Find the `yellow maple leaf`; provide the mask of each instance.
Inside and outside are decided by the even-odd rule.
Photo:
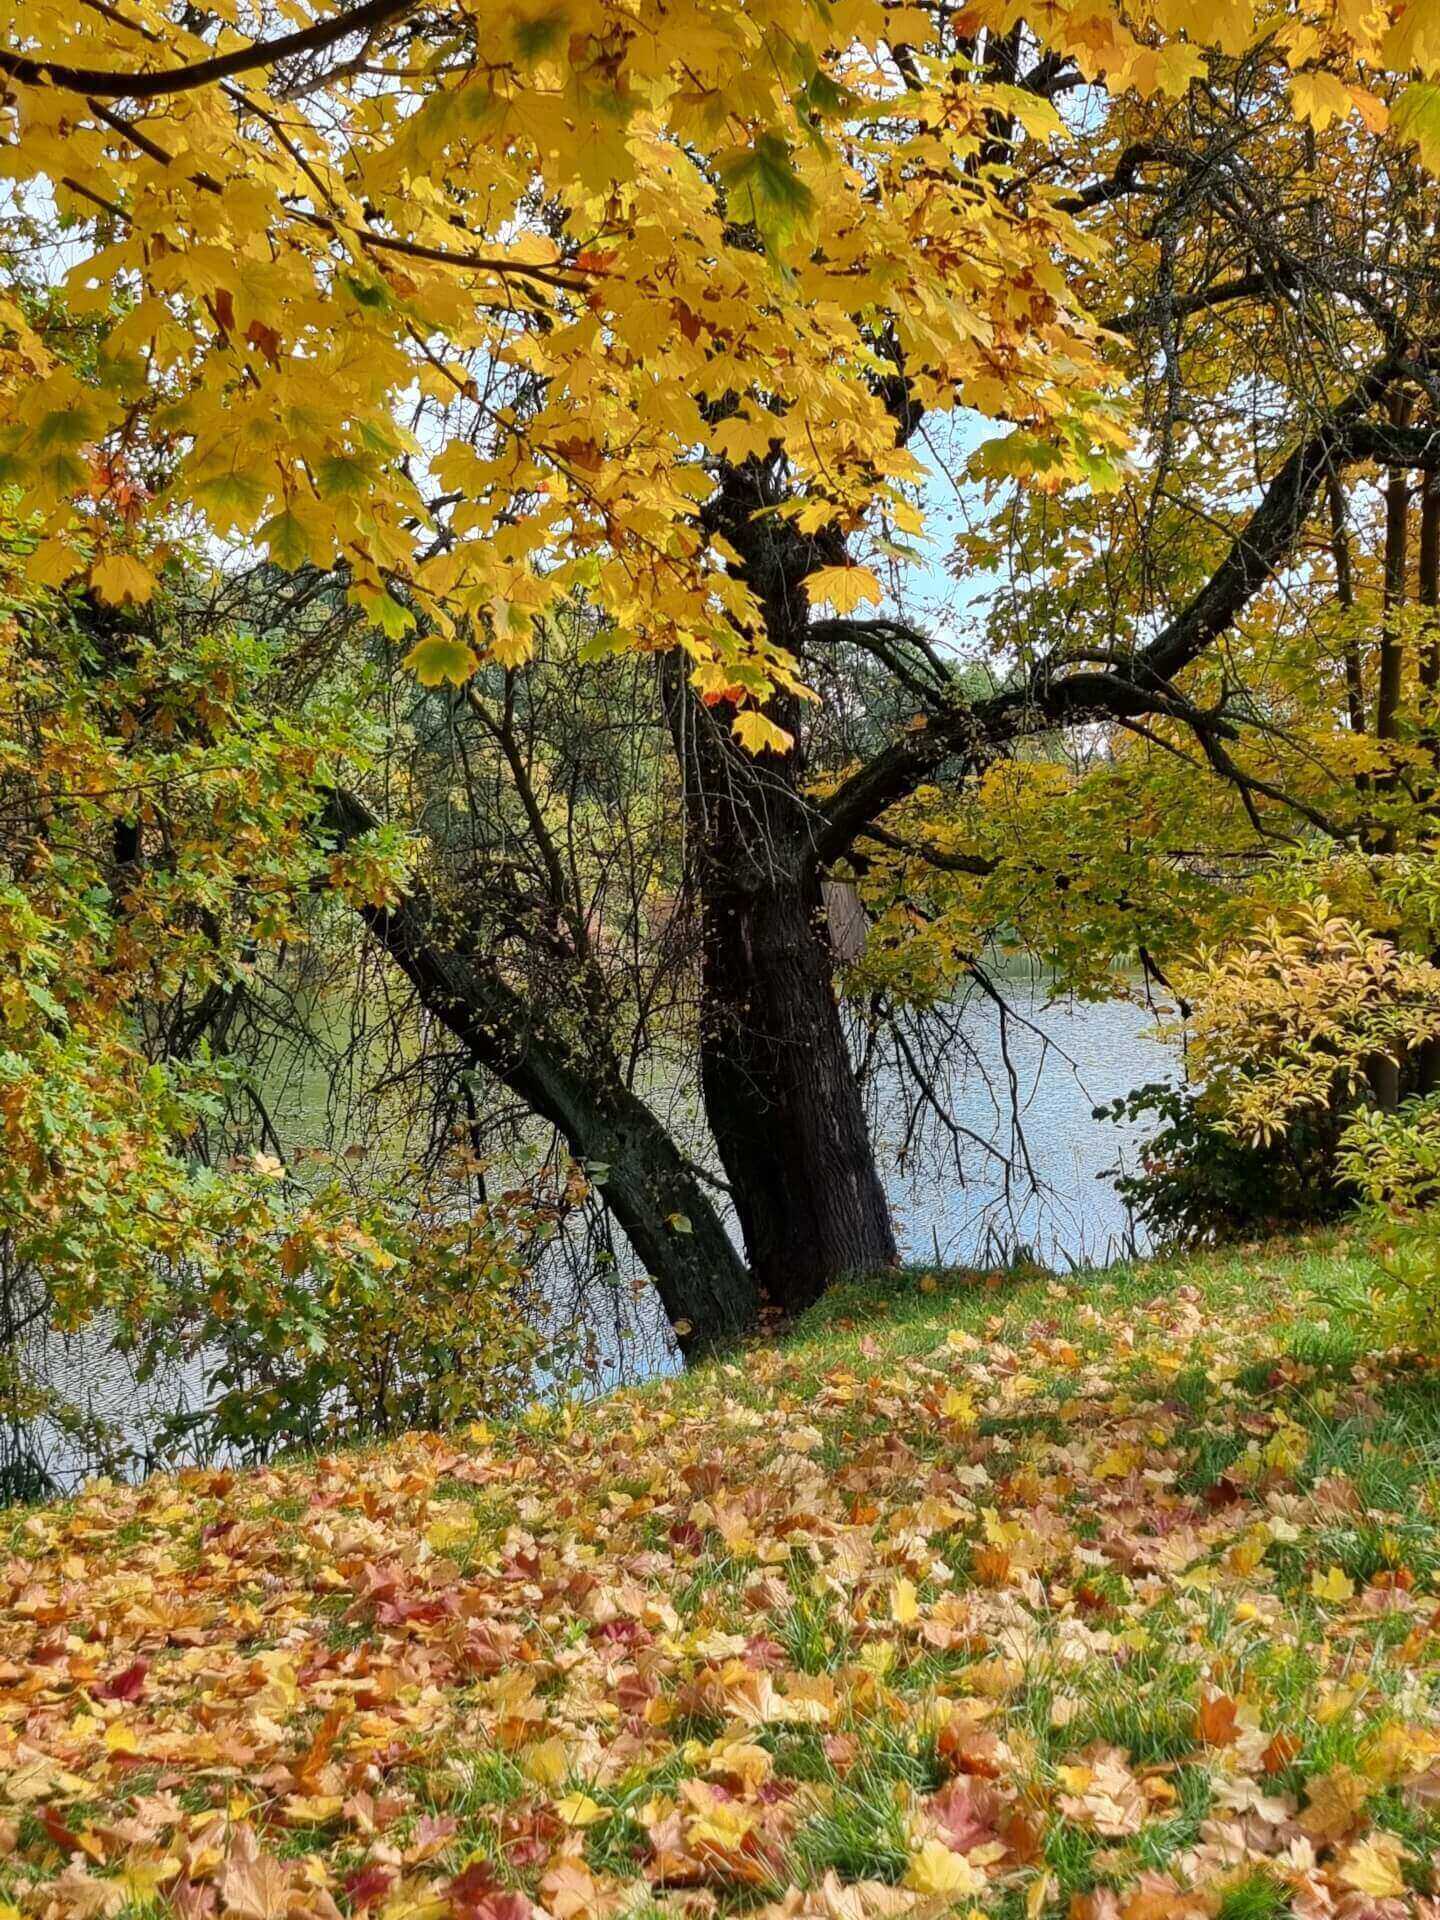
[[[1315,1572],[1310,1583],[1310,1595],[1317,1600],[1338,1603],[1347,1602],[1354,1596],[1354,1582],[1337,1566],[1333,1566],[1324,1573]]]
[[[566,1795],[554,1803],[554,1812],[563,1824],[575,1828],[585,1828],[596,1824],[607,1817],[607,1811],[585,1792],[577,1791]]]
[[[1297,116],[1306,121],[1318,132],[1323,132],[1332,122],[1345,118],[1353,105],[1350,94],[1344,82],[1334,75],[1324,71],[1309,71],[1293,75],[1290,88],[1292,103]]]
[[[961,1854],[955,1852],[937,1839],[926,1841],[911,1857],[904,1878],[904,1884],[913,1891],[930,1896],[968,1895],[984,1891],[986,1878]]]
[[[742,1803],[708,1797],[702,1811],[690,1822],[686,1830],[686,1838],[692,1849],[707,1845],[731,1853],[739,1848],[755,1824],[756,1814]]]
[[[756,708],[746,708],[735,715],[731,730],[748,752],[756,754],[762,751],[771,751],[782,754],[788,752],[793,743],[792,735],[777,725]]]
[[[519,1756],[519,1766],[526,1777],[542,1787],[553,1789],[561,1783],[569,1770],[569,1756],[566,1744],[558,1735],[526,1747]]]
[[[807,575],[803,583],[811,604],[828,603],[839,615],[846,615],[863,603],[879,603],[883,597],[883,587],[874,572],[864,566],[831,566]]]
[[[131,556],[116,553],[97,560],[88,571],[90,584],[100,599],[112,605],[145,603],[152,597],[155,583],[153,575],[143,563]]]
[[[1405,1852],[1394,1835],[1384,1834],[1368,1837],[1349,1848],[1337,1876],[1347,1886],[1358,1892],[1378,1898],[1403,1896],[1408,1889],[1399,1867]]]
[[[968,1388],[962,1390],[950,1387],[942,1400],[941,1411],[946,1419],[962,1427],[972,1427],[977,1423],[978,1413],[973,1394]]]
[[[920,1618],[916,1587],[907,1577],[900,1576],[893,1582],[890,1595],[890,1615],[898,1625],[905,1626],[913,1624]]]

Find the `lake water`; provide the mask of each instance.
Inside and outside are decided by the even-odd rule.
[[[1093,1119],[1093,1111],[1147,1082],[1178,1076],[1177,1048],[1157,1038],[1155,1014],[1129,1001],[1051,1003],[1034,982],[1011,978],[1000,983],[1011,1014],[1004,1024],[993,1002],[975,995],[964,1008],[965,1050],[951,1049],[946,1084],[936,1088],[972,1137],[941,1141],[944,1129],[932,1121],[929,1139],[906,1160],[902,1150],[909,1103],[881,1087],[875,1126],[903,1251],[911,1258],[957,1265],[994,1264],[1025,1248],[1047,1266],[1104,1265],[1133,1249],[1132,1224],[1109,1176],[1119,1163],[1132,1168],[1144,1130]]]
[[[927,1084],[954,1124],[915,1108],[892,1065],[881,1062],[870,1075],[871,1118],[904,1258],[941,1264],[995,1266],[1022,1251],[1052,1267],[1105,1263],[1136,1248],[1132,1225],[1108,1175],[1120,1164],[1133,1165],[1138,1143],[1134,1130],[1094,1119],[1092,1110],[1147,1081],[1175,1077],[1179,1065],[1174,1048],[1156,1038],[1154,1015],[1131,1002],[1053,1003],[1028,976],[1001,981],[1008,1017],[978,992],[951,1013],[952,1028],[942,1046],[932,1042],[923,1062]],[[654,1295],[621,1248],[615,1275],[599,1281],[574,1239],[548,1253],[542,1284],[563,1319],[578,1317],[586,1328],[586,1390],[597,1393],[617,1384],[676,1370],[680,1359]],[[160,1414],[204,1395],[202,1364],[141,1385],[96,1331],[47,1347],[48,1377],[71,1397],[118,1424],[143,1463],[146,1436]],[[91,1464],[66,1436],[51,1430],[34,1435],[47,1472],[63,1487],[83,1478]]]

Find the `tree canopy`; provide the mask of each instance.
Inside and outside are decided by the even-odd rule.
[[[382,955],[415,1015],[390,1065],[434,1096],[438,1137],[490,1138],[477,1086],[514,1101],[590,1170],[685,1341],[705,1343],[896,1253],[865,1106],[865,1062],[885,1044],[931,1097],[917,1031],[998,939],[1027,946],[1076,991],[1107,993],[1126,964],[1164,982],[1194,945],[1260,925],[1302,868],[1418,956],[1438,943],[1427,859],[1436,801],[1440,516],[1436,264],[1440,19],[1418,0],[978,0],[957,10],[854,0],[798,9],[791,0],[210,6],[9,0],[0,52],[0,477],[7,626],[5,992],[22,1014],[5,1070],[15,1155],[4,1226],[18,1268],[165,1312],[144,1232],[112,1270],[97,1259],[117,1211],[72,1245],[65,1199],[104,1146],[196,1227],[164,1250],[197,1271],[284,1256],[317,1287],[342,1257],[333,1215],[299,1179],[262,1104],[246,1138],[284,1177],[224,1165],[256,1086],[232,1060],[267,994],[329,940]],[[368,1213],[367,1243],[427,1274],[452,1256]],[[826,915],[838,883],[871,928],[860,958],[842,964]],[[681,1059],[697,1127],[659,1111],[651,1067]]]

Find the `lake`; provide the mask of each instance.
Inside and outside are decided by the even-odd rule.
[[[880,1063],[869,1077],[872,1124],[905,1259],[938,1264],[996,1266],[1022,1253],[1054,1268],[1104,1264],[1137,1248],[1131,1222],[1109,1176],[1118,1164],[1134,1165],[1138,1143],[1135,1130],[1093,1119],[1093,1109],[1150,1080],[1177,1076],[1176,1049],[1156,1036],[1154,1015],[1129,1001],[1050,1003],[1043,985],[1024,975],[1001,978],[1008,1017],[978,991],[951,1010],[946,1044],[926,1054],[925,1077],[938,1103],[949,1107],[955,1128],[940,1123],[933,1110],[917,1114],[892,1065]],[[680,1358],[654,1295],[620,1246],[615,1273],[598,1278],[577,1237],[548,1250],[539,1275],[560,1319],[579,1318],[586,1330],[586,1391],[675,1371]],[[141,1460],[159,1414],[204,1395],[202,1364],[141,1384],[97,1330],[47,1345],[45,1365],[52,1382],[121,1429]],[[40,1429],[32,1435],[47,1472],[63,1487],[83,1478],[92,1465],[65,1434]]]

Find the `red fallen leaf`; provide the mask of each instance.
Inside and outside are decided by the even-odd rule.
[[[938,1730],[936,1741],[938,1755],[954,1773],[988,1779],[999,1778],[998,1737],[990,1730],[956,1718]]]
[[[955,1852],[964,1853],[995,1838],[1001,1802],[994,1789],[975,1777],[960,1775],[926,1802],[926,1811],[936,1823],[946,1844]]]
[[[561,1823],[548,1807],[535,1806],[516,1810],[506,1815],[502,1823],[501,1845],[507,1863],[518,1871],[537,1865],[550,1858],[563,1831]]]
[[[658,1683],[652,1675],[633,1670],[622,1673],[617,1679],[614,1686],[614,1697],[622,1713],[633,1715],[641,1713],[658,1690]]]
[[[371,1863],[359,1869],[346,1880],[344,1890],[353,1909],[363,1911],[381,1899],[391,1889],[396,1877],[393,1870],[377,1863]]]
[[[458,1820],[453,1816],[425,1815],[417,1823],[410,1843],[405,1849],[403,1857],[406,1865],[413,1865],[432,1858],[443,1849],[458,1829]]]
[[[553,1844],[535,1835],[522,1835],[502,1844],[507,1862],[518,1872],[532,1868],[549,1859],[553,1850]]]
[[[1205,1489],[1203,1497],[1206,1505],[1212,1509],[1231,1504],[1242,1498],[1242,1489],[1227,1477],[1222,1476]]]
[[[1197,1729],[1202,1740],[1209,1746],[1217,1747],[1231,1744],[1237,1739],[1237,1704],[1230,1696],[1218,1693],[1206,1695],[1202,1700],[1197,1713]]]
[[[598,1624],[591,1629],[591,1638],[598,1643],[627,1645],[636,1644],[648,1645],[653,1638],[643,1624],[632,1618],[615,1618]]]
[[[786,1651],[776,1642],[764,1636],[751,1636],[741,1657],[745,1665],[753,1668],[777,1670],[787,1663]]]
[[[458,1657],[460,1665],[465,1672],[492,1676],[500,1673],[513,1664],[517,1655],[517,1637],[513,1630],[505,1631],[488,1622],[470,1624]]]
[[[530,1920],[533,1909],[525,1894],[500,1886],[489,1862],[482,1859],[471,1862],[451,1881],[447,1891],[451,1912],[460,1920]]]
[[[215,1912],[218,1899],[217,1891],[213,1884],[202,1883],[186,1878],[175,1882],[168,1892],[168,1899],[179,1920],[207,1920]]]
[[[92,1689],[93,1697],[99,1700],[109,1700],[129,1703],[139,1699],[150,1666],[144,1659],[138,1659],[129,1666],[108,1681]]]
[[[64,1822],[56,1810],[50,1806],[45,1806],[39,1813],[38,1818],[52,1842],[64,1853],[82,1851],[78,1838]]]

